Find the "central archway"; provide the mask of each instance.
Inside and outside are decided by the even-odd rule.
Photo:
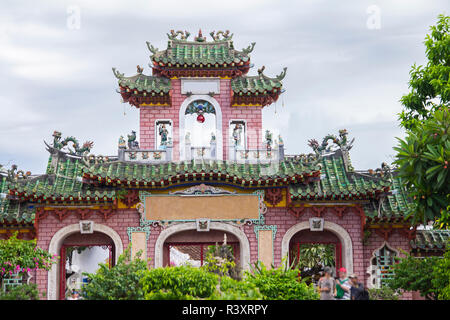
[[[324,225],[323,229],[331,232],[337,236],[341,243],[342,253],[342,266],[346,268],[348,273],[349,274],[353,273],[353,254],[352,241],[350,236],[346,230],[340,226],[332,222],[328,221],[324,221]],[[289,245],[291,240],[294,235],[303,230],[310,230],[310,225],[309,221],[305,221],[295,225],[289,229],[287,231],[283,237],[282,244],[281,252],[283,258],[289,254]]]
[[[244,232],[238,228],[233,226],[229,224],[217,222],[210,222],[210,229],[213,230],[225,231],[225,232],[233,234],[239,241],[239,259],[242,269],[249,269],[250,265],[250,247],[248,239]],[[183,231],[190,230],[196,230],[196,222],[191,222],[175,225],[166,229],[161,232],[156,242],[155,247],[155,268],[163,267],[164,255],[164,245],[166,241],[170,236]]]

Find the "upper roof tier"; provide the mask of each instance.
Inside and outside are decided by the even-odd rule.
[[[154,47],[147,41],[148,48],[152,54],[150,57],[152,62],[153,75],[161,75],[169,78],[176,77],[230,77],[232,78],[246,74],[251,67],[249,53],[253,50],[255,43],[253,43],[239,51],[234,48],[232,37],[228,31],[211,32],[212,41],[207,41],[200,30],[198,35],[189,41],[190,33],[187,31],[177,31],[171,30],[170,34],[167,34],[169,39],[167,47],[164,51]]]

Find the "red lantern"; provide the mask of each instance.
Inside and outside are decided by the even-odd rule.
[[[201,114],[199,114],[197,118],[197,121],[201,123],[203,123],[205,120],[204,116]]]

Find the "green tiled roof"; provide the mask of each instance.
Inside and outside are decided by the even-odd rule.
[[[171,40],[166,50],[156,51],[150,56],[152,60],[158,63],[163,63],[168,66],[184,65],[193,66],[207,66],[209,63],[212,67],[216,64],[220,65],[227,64],[239,64],[248,62],[250,58],[246,52],[235,50],[231,41],[202,42],[179,40]]]
[[[241,76],[243,77],[238,77],[231,80],[231,87],[234,93],[239,95],[246,94],[265,94],[274,91],[274,89],[281,89],[282,85],[281,81],[275,78],[262,77],[258,76]]]
[[[170,91],[171,87],[171,83],[169,79],[163,77],[149,76],[141,74],[137,74],[134,76],[129,77],[119,76],[118,82],[120,87],[125,87],[131,90],[136,90],[140,92],[146,92],[152,94],[158,94],[162,93],[166,94]]]
[[[381,197],[379,201],[382,203],[372,201],[372,202],[364,206],[365,211],[367,216],[371,218],[372,221],[379,221],[381,222],[387,218],[389,219],[396,218],[403,218],[408,211],[408,207],[409,201],[407,195],[407,193],[401,178],[396,175],[392,176],[392,177],[392,182],[390,186],[390,194],[385,197]]]
[[[19,205],[17,201],[15,201],[5,198],[8,193],[9,183],[6,176],[0,175],[0,224],[5,223],[32,223],[34,220],[35,208],[27,205]]]
[[[44,201],[63,201],[67,202],[74,201],[97,201],[101,202],[115,198],[115,191],[111,189],[99,188],[95,188],[88,184],[82,183],[82,173],[84,165],[80,158],[72,157],[57,157],[54,155],[50,155],[46,174],[33,178],[23,180],[10,185],[10,193],[24,199],[41,202]]]
[[[241,164],[218,160],[214,161],[202,160],[200,161],[188,161],[177,163],[148,164],[118,161],[94,165],[85,169],[85,177],[99,177],[108,180],[116,180],[149,183],[154,182],[158,183],[163,180],[176,179],[176,175],[195,174],[216,174],[227,175],[248,181],[263,181],[269,179],[280,179],[280,182],[291,178],[297,176],[317,174],[319,168],[317,164],[291,160],[285,161],[275,164]]]
[[[367,195],[372,195],[376,192],[382,192],[385,188],[390,186],[390,182],[383,180],[363,175],[353,171],[346,170],[344,160],[342,153],[338,152],[330,156],[324,156],[322,159],[321,179],[312,183],[305,185],[302,184],[289,186],[290,193],[293,199],[309,200],[320,199],[337,200],[349,197],[362,198],[367,198]]]
[[[410,244],[413,249],[419,250],[430,251],[428,250],[437,251],[444,251],[445,249],[446,243],[450,236],[450,230],[417,230],[415,239],[410,241]]]

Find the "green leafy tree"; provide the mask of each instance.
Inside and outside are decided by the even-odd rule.
[[[417,66],[414,64],[410,72],[410,80],[409,82],[410,92],[401,98],[401,103],[405,108],[400,115],[401,125],[407,129],[412,129],[422,121],[432,117],[434,111],[444,106],[449,106],[450,96],[450,84],[449,80],[450,74],[450,17],[445,15],[439,15],[437,25],[430,27],[430,34],[427,35],[424,43],[426,47],[426,56],[429,62],[424,66]]]
[[[447,241],[446,251],[443,257],[437,261],[433,268],[433,277],[432,282],[435,289],[437,293],[439,300],[450,300],[450,241]]]
[[[36,246],[36,240],[27,240],[17,239],[17,231],[8,239],[4,240],[0,240],[0,281],[4,278],[13,276],[15,274],[24,275],[33,270],[37,269],[50,270],[51,266],[57,261],[57,255],[53,256],[45,250]]]
[[[437,24],[430,27],[430,32],[426,37],[425,42],[427,62],[425,66],[412,65],[409,84],[410,92],[400,99],[404,109],[399,116],[402,126],[407,130],[405,139],[399,139],[399,145],[393,149],[397,151],[395,163],[399,166],[399,173],[405,182],[413,201],[408,213],[413,216],[413,223],[433,221],[441,228],[447,227],[450,221],[450,178],[448,167],[450,159],[450,143],[449,138],[450,116],[449,112],[450,96],[450,16],[439,15]]]
[[[398,139],[400,144],[393,149],[397,151],[396,159],[394,163],[398,165],[398,172],[405,182],[405,185],[409,191],[412,203],[409,209],[409,214],[413,216],[413,223],[420,222],[439,221],[438,226],[442,228],[446,227],[450,221],[449,217],[450,183],[449,165],[450,157],[450,141],[449,137],[450,131],[450,113],[448,107],[441,107],[441,109],[436,110],[431,117],[419,123],[412,129],[408,131],[405,140]]]
[[[285,263],[286,259],[283,259],[281,266],[277,268],[267,269],[261,262],[255,263],[252,268],[251,272],[247,272],[244,279],[250,283],[254,284],[258,288],[265,299],[272,300],[315,300],[319,299],[319,295],[311,283],[309,286],[305,281],[299,278],[298,270],[291,268]]]
[[[435,257],[418,258],[410,255],[404,252],[406,256],[403,258],[397,258],[398,263],[393,265],[394,274],[392,279],[386,281],[388,287],[394,290],[415,291],[419,291],[421,296],[425,297],[427,299],[437,299],[437,290],[433,283],[433,279],[435,276],[434,270],[439,258]]]
[[[130,259],[130,249],[128,248],[119,257],[116,265],[110,268],[109,264],[103,263],[99,264],[99,268],[95,274],[86,274],[88,277],[88,284],[82,287],[82,295],[84,299],[91,300],[139,300],[144,298],[142,287],[140,281],[147,269],[147,262],[139,258],[142,252],[138,252],[134,259]]]

